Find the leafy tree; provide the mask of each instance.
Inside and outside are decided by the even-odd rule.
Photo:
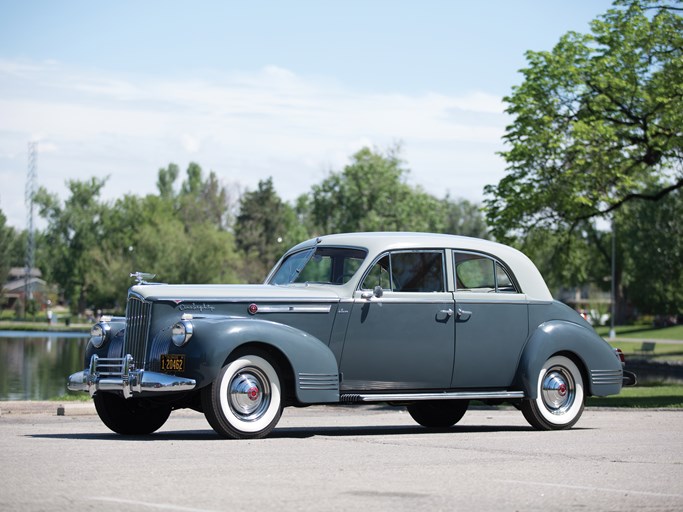
[[[591,23],[591,34],[567,33],[551,52],[527,52],[528,67],[522,71],[525,80],[505,99],[508,104],[507,112],[514,118],[504,137],[509,149],[501,153],[508,165],[508,174],[499,184],[486,186],[487,217],[496,238],[504,240],[537,227],[575,229],[582,221],[604,215],[637,198],[656,200],[683,186],[683,18],[678,14],[683,3],[679,0],[620,0],[604,15]]]
[[[267,272],[277,261],[285,250],[294,244],[306,238],[307,234],[299,222],[294,209],[279,197],[274,188],[272,178],[259,182],[256,191],[247,191],[241,199],[239,212],[234,226],[237,247],[244,256],[244,267],[242,271],[243,276],[250,282],[262,282]]]
[[[680,222],[683,217],[683,191],[677,190],[656,203],[644,201],[635,201],[624,207],[617,220],[617,236],[623,240],[623,257],[625,261],[624,283],[630,302],[643,313],[675,315],[683,311],[683,227]]]
[[[435,231],[440,232],[480,238],[488,238],[488,227],[482,214],[480,206],[463,199],[459,200],[454,200],[447,196],[441,202],[441,207],[440,218],[444,225]]]
[[[6,225],[6,217],[0,209],[0,304],[4,303],[3,290],[3,286],[6,281],[11,265],[11,251],[16,235],[14,229],[11,227]]]
[[[186,178],[182,183],[180,191],[176,199],[179,212],[187,228],[194,225],[208,221],[219,229],[224,230],[228,229],[231,221],[232,207],[232,198],[226,188],[220,184],[215,172],[211,171],[205,180],[200,166],[194,162],[189,164]]]
[[[313,186],[309,209],[312,222],[321,233],[369,231],[428,230],[435,220],[432,216],[436,209],[437,203],[435,199],[419,190],[413,190],[406,182],[408,171],[399,157],[399,147],[391,148],[384,154],[365,147],[353,155],[351,163],[340,172],[333,172],[321,184]]]
[[[157,187],[160,197],[166,199],[170,199],[174,197],[174,193],[173,186],[179,174],[179,169],[177,165],[173,163],[170,163],[167,168],[160,168],[158,172]]]
[[[46,273],[47,278],[58,283],[72,307],[76,311],[83,311],[88,304],[89,295],[94,289],[91,278],[94,266],[92,254],[104,237],[102,218],[105,207],[98,199],[107,179],[92,178],[88,181],[71,180],[66,183],[71,194],[62,205],[56,195],[50,194],[42,186],[36,194],[35,201],[40,209],[40,215],[49,222],[45,235],[45,241],[52,264]]]
[[[333,172],[320,184],[313,187],[310,196],[299,198],[296,210],[309,221],[304,223],[312,226],[314,232],[321,233],[367,231],[421,231],[449,233],[485,237],[487,229],[478,207],[464,200],[456,201],[448,197],[440,200],[422,190],[407,183],[408,171],[399,156],[400,148],[395,146],[384,153],[365,147],[352,156],[351,163],[340,172]]]

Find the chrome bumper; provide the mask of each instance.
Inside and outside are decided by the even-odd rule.
[[[635,373],[628,371],[624,370],[623,373],[623,381],[622,386],[626,387],[627,386],[635,386],[637,383],[637,377]]]
[[[197,384],[195,380],[162,373],[146,371],[134,368],[132,355],[128,354],[122,358],[99,358],[96,354],[91,357],[89,368],[69,376],[67,382],[67,388],[72,391],[88,391],[92,397],[97,391],[121,391],[125,398],[131,398],[134,393],[151,392],[177,392],[193,390]]]

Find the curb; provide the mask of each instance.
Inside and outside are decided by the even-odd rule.
[[[2,401],[0,404],[0,417],[12,415],[39,415],[62,416],[78,416],[95,415],[96,411],[93,402],[70,402],[48,401]]]

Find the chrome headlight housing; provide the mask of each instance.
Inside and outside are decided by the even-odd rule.
[[[105,322],[99,322],[92,327],[90,333],[90,343],[96,348],[101,348],[108,339],[110,335],[111,327],[109,323]]]
[[[173,343],[178,347],[182,347],[189,341],[193,334],[193,325],[191,321],[186,319],[183,319],[175,324],[172,329],[172,334],[171,338]]]

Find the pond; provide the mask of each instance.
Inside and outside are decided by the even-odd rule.
[[[66,379],[70,374],[83,369],[83,358],[88,339],[88,333],[61,333],[0,331],[0,401],[17,400],[48,400],[66,394]]]

